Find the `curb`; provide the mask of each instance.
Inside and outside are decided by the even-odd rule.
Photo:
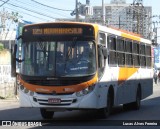
[[[18,97],[14,97],[12,98],[8,98],[0,99],[0,103],[10,103],[19,102],[19,98]]]

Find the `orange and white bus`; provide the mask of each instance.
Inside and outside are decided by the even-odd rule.
[[[102,117],[107,117],[111,111],[113,107],[118,105],[123,104],[124,108],[132,107],[134,109],[139,109],[141,100],[147,97],[153,93],[153,81],[152,79],[153,75],[151,51],[152,43],[148,40],[132,34],[97,24],[74,22],[58,22],[53,23],[46,23],[27,25],[23,27],[23,31],[21,36],[22,40],[22,55],[20,71],[18,80],[20,103],[21,107],[39,107],[43,118],[52,118],[56,111],[71,110],[81,110],[96,109],[100,113]]]

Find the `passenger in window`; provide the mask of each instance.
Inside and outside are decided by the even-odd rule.
[[[154,75],[153,76],[155,84],[157,84],[158,74],[157,76],[157,71],[154,71]]]
[[[160,72],[159,70],[158,77],[158,82],[160,82]]]

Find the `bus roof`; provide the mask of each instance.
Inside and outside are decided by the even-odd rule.
[[[94,27],[97,31],[108,32],[106,33],[112,34],[118,36],[119,36],[133,40],[139,41],[140,42],[144,42],[148,44],[151,44],[152,42],[150,40],[142,38],[141,36],[135,33],[124,30],[123,30],[116,28],[104,26],[94,23],[78,22],[63,21],[61,22],[53,22],[39,23],[26,25],[23,27],[28,27],[26,26],[30,27],[28,26],[42,25],[49,24],[47,25],[52,24],[73,24],[86,25],[90,25]]]

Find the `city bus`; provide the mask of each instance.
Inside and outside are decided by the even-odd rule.
[[[129,108],[137,110],[140,108],[141,100],[147,97],[153,93],[153,84],[152,51],[152,42],[134,34],[105,26],[90,23],[72,22],[55,22],[53,23],[44,23],[27,25],[23,27],[22,35],[17,39],[22,39],[21,52],[21,59],[15,57],[17,46],[16,44],[13,54],[14,60],[20,62],[20,70],[18,76],[18,88],[21,107],[39,107],[41,115],[44,119],[49,119],[53,118],[54,113],[58,111],[75,110],[93,110],[100,115],[100,117],[104,118],[108,117],[114,107],[122,104],[125,110]]]

